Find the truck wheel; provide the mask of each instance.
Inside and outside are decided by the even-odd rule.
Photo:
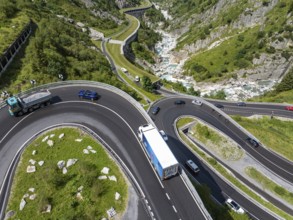
[[[47,101],[46,104],[48,106],[51,104],[50,101]]]
[[[17,115],[19,116],[22,116],[23,114],[23,112],[21,111],[20,112],[19,111]]]
[[[33,108],[29,108],[29,110],[27,111],[32,112],[33,110]]]
[[[43,102],[40,106],[40,108],[44,108],[45,106],[45,104]]]

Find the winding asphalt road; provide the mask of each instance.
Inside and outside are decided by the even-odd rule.
[[[188,159],[192,159],[200,166],[201,172],[195,177],[200,183],[208,185],[211,190],[214,197],[220,202],[224,202],[224,198],[223,193],[234,199],[252,215],[259,219],[268,219],[273,218],[265,212],[243,196],[223,181],[208,168],[185,147],[182,143],[178,141],[174,129],[174,124],[175,119],[183,115],[192,115],[197,117],[219,129],[236,141],[244,150],[248,152],[267,167],[274,169],[273,171],[277,173],[283,170],[279,166],[278,162],[285,166],[286,170],[284,174],[287,180],[292,183],[293,178],[291,177],[293,169],[291,163],[285,159],[282,158],[262,147],[255,149],[249,145],[245,140],[247,136],[231,123],[227,121],[215,111],[208,106],[205,105],[199,106],[191,104],[191,99],[185,99],[181,97],[174,97],[172,98],[166,98],[156,103],[155,106],[159,106],[161,109],[157,116],[150,115],[159,129],[163,129],[169,137],[169,145],[174,154],[179,162],[183,163]],[[272,110],[263,107],[263,108],[255,104],[256,107],[246,107],[244,113],[245,114],[250,114],[254,113],[263,114]],[[293,214],[293,210],[278,201],[267,194],[263,196],[288,213]],[[228,112],[228,107],[238,114],[241,114],[242,107],[234,106],[237,104],[221,103],[227,105],[223,108]],[[276,115],[280,113],[284,115],[284,106],[273,106]],[[174,101],[179,99],[183,100],[187,103],[184,105],[174,105]],[[288,116],[293,118],[293,112],[287,111]],[[261,194],[263,192],[252,186],[257,191]],[[246,181],[248,185],[253,185]]]
[[[169,181],[160,181],[146,157],[141,145],[137,138],[136,131],[140,125],[147,123],[146,118],[133,106],[127,100],[116,94],[108,90],[100,89],[94,89],[100,94],[100,99],[94,103],[78,100],[76,93],[83,87],[74,86],[70,87],[68,86],[50,90],[55,97],[54,100],[55,104],[22,117],[11,117],[7,111],[7,107],[0,110],[1,129],[0,134],[0,178],[2,183],[8,167],[17,151],[23,143],[40,131],[52,125],[70,122],[83,125],[89,128],[99,135],[119,156],[122,159],[136,179],[144,193],[155,219],[159,219],[163,220],[168,219],[195,219],[205,219],[188,190],[179,176],[174,177]],[[138,208],[139,212],[135,219],[150,219],[149,213],[145,211],[145,200],[141,198]],[[1,193],[1,200],[8,188],[3,187]]]

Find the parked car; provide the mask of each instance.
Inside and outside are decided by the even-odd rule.
[[[253,146],[254,147],[258,147],[259,145],[259,143],[255,140],[249,137],[246,139],[249,143],[249,144]]]
[[[153,108],[152,113],[154,115],[158,114],[159,110],[160,112],[160,107],[157,106]]]
[[[161,135],[165,141],[168,141],[168,137],[163,130],[161,130],[159,131]]]
[[[198,173],[200,170],[198,166],[191,160],[187,160],[186,163],[186,164],[194,173]]]
[[[192,105],[193,104],[201,106],[202,105],[202,101],[198,100],[199,99],[195,99],[192,101]]]
[[[286,108],[285,106],[286,110],[293,111],[293,106],[286,106]]]
[[[234,211],[240,214],[244,214],[245,211],[234,201],[230,198],[228,198],[225,203],[226,203],[228,207],[232,209]]]
[[[185,104],[185,101],[181,100],[177,100],[173,103],[176,105],[180,105]]]
[[[87,99],[94,100],[98,99],[98,93],[94,91],[90,90],[80,90],[78,94],[79,98],[84,99],[82,98]]]
[[[238,101],[237,106],[246,106],[246,103],[244,102],[239,102]]]
[[[218,108],[224,108],[224,106],[223,105],[218,103],[214,103],[214,105]]]

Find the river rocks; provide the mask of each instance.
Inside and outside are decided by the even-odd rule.
[[[62,139],[64,137],[64,133],[63,133],[59,135],[59,139]]]
[[[35,188],[31,187],[30,189],[29,187],[29,192],[35,192]]]
[[[75,139],[76,142],[81,142],[83,140],[81,139]]]
[[[43,166],[44,162],[45,161],[40,161],[38,162],[39,166]]]
[[[30,201],[31,200],[34,200],[36,198],[36,194],[33,194],[29,196]]]
[[[116,214],[116,212],[114,208],[112,207],[108,210],[107,211],[108,217],[111,218],[115,216]]]
[[[84,187],[83,186],[79,186],[81,187],[78,187],[78,192],[82,192],[82,191]]]
[[[90,39],[96,40],[100,40],[104,38],[104,34],[93,29],[94,28],[89,28],[89,33],[90,31],[89,36],[92,38]]]
[[[35,150],[33,150],[32,153],[32,155],[36,155],[37,151]]]
[[[66,167],[63,167],[62,172],[64,174],[66,174],[68,171]]]

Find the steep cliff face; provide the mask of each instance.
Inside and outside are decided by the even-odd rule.
[[[192,0],[180,1],[171,1],[161,0],[157,3],[168,9],[173,18],[169,30],[178,37],[177,47],[173,54],[176,60],[189,58],[184,67],[184,73],[193,76],[196,81],[219,81],[233,76],[237,78],[241,77],[246,79],[251,77],[251,80],[273,78],[277,80],[285,74],[288,69],[292,66],[293,30],[293,18],[292,20],[293,3],[288,0],[229,0],[207,1]]]

